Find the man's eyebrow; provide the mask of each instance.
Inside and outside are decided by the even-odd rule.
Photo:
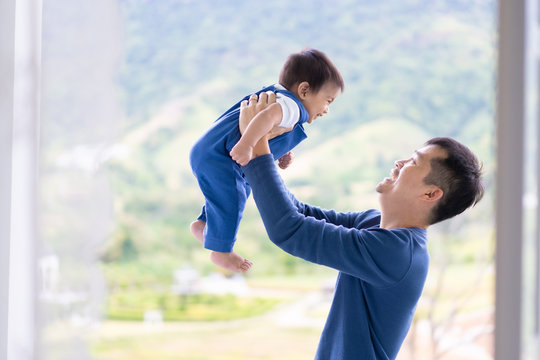
[[[417,150],[414,151],[414,152],[417,157],[421,160],[423,160],[425,158],[425,154],[422,153]]]

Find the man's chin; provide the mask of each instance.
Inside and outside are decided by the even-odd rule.
[[[384,178],[383,180],[376,185],[375,190],[380,193],[383,193],[385,188],[386,187],[390,185],[393,182],[392,179],[388,178]]]

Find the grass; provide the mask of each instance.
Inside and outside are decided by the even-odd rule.
[[[254,316],[265,313],[279,303],[278,298],[238,297],[230,294],[222,295],[203,294],[191,295],[179,295],[168,293],[159,293],[147,291],[132,291],[128,292],[117,292],[109,296],[106,315],[108,319],[113,320],[143,321],[146,310],[160,310],[164,321],[210,321],[229,320]]]
[[[188,321],[166,321],[160,325],[151,325],[138,321],[124,321],[106,320],[90,334],[89,341],[93,358],[103,360],[189,360],[305,360],[313,358],[332,297],[322,290],[328,281],[328,276],[312,277],[294,277],[249,279],[249,285],[264,295],[267,290],[269,297],[237,298],[231,295],[225,296],[206,295],[189,298],[184,305],[206,321],[194,321],[193,317]],[[456,300],[473,292],[470,300],[459,310],[459,314],[475,313],[493,307],[492,273],[488,271],[477,284],[472,275],[478,270],[471,264],[459,264],[447,268],[442,291],[435,308],[435,321],[440,321],[449,313]],[[439,280],[437,271],[432,271],[417,310],[418,320],[426,320],[435,286]],[[300,302],[314,294],[321,294],[317,303],[304,306],[302,313],[291,314],[288,310],[290,305]],[[159,304],[158,298],[145,294],[139,294],[139,300],[135,297],[122,300],[131,303]],[[178,308],[178,299],[166,298],[167,307]],[[234,319],[219,318],[220,311],[237,314]],[[182,315],[188,319],[187,312]],[[121,301],[120,295],[115,301]],[[260,303],[263,299],[269,303]]]
[[[144,328],[139,324],[137,333],[133,328],[128,336],[122,337],[106,336],[102,335],[93,342],[92,350],[94,358],[102,360],[152,360],[156,359],[179,360],[226,360],[253,359],[268,360],[273,359],[296,360],[312,359],[317,345],[320,329],[284,328],[277,325],[272,320],[260,321],[251,319],[247,321],[233,322],[219,322],[207,325],[194,323],[187,324],[172,323],[156,328]],[[123,325],[115,322],[104,324],[102,329],[107,332]]]

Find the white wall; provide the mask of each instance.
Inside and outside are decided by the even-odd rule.
[[[0,0],[0,120],[0,227],[0,359],[5,359],[7,355],[7,330],[9,275],[10,231],[11,189],[11,170],[13,106],[14,51],[15,15],[15,0]]]

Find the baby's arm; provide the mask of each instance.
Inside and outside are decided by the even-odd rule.
[[[280,124],[283,116],[281,105],[275,102],[275,94],[272,103],[257,113],[249,123],[245,129],[242,136],[238,142],[230,152],[231,158],[241,165],[246,165],[251,160],[253,153],[253,148],[260,139],[271,131],[273,127]],[[261,93],[258,97],[272,96],[265,93]]]

